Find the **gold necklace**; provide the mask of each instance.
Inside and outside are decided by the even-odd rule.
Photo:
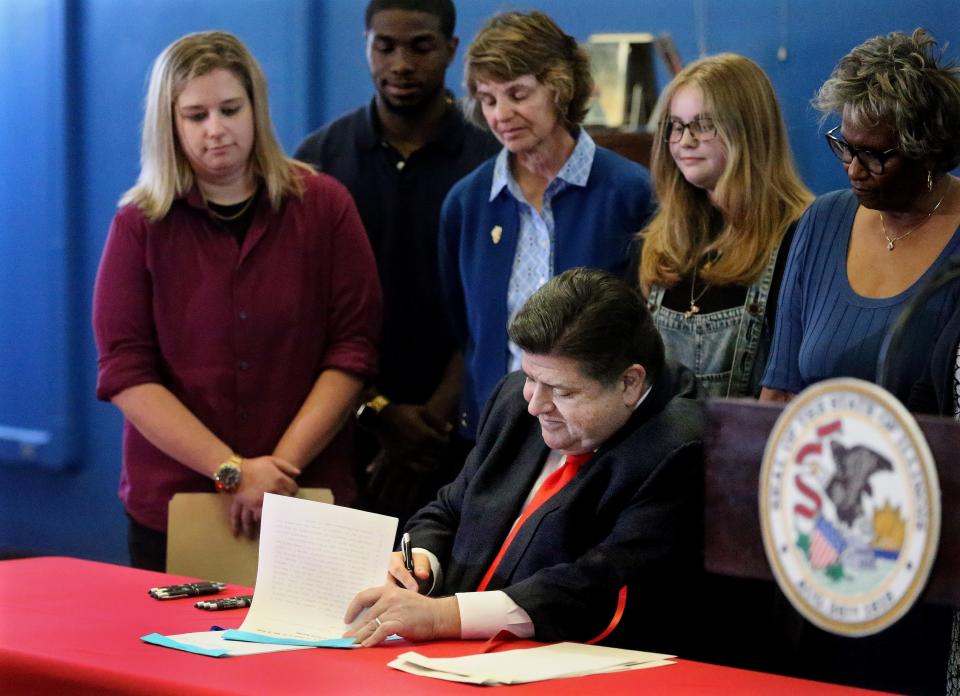
[[[695,295],[694,293],[697,274],[697,270],[695,267],[691,280],[690,307],[684,314],[684,319],[689,319],[700,312],[700,307],[696,304],[704,295],[710,286],[710,283],[706,283],[700,293]],[[703,270],[707,270],[711,264],[709,262],[704,265]]]
[[[948,185],[948,189],[941,198],[924,218],[922,221],[905,233],[892,238],[888,235],[885,224],[885,220],[882,212],[879,213],[881,221],[882,229],[884,236],[887,241],[887,250],[892,251],[895,247],[895,242],[905,238],[926,224],[942,203],[950,189]]]
[[[256,191],[249,199],[248,199],[238,212],[231,215],[224,215],[219,213],[209,206],[209,201],[208,204],[208,209],[213,216],[223,221],[232,221],[241,217],[249,208],[256,197]]]

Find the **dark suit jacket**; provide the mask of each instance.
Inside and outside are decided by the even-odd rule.
[[[689,369],[669,365],[626,425],[605,443],[567,486],[546,502],[519,531],[487,589],[501,589],[531,616],[539,641],[588,640],[599,634],[612,619],[621,586],[629,585],[625,617],[605,643],[646,646],[652,650],[668,650],[669,641],[663,632],[679,619],[674,602],[700,568],[703,412],[698,384]],[[460,475],[406,525],[416,545],[433,551],[443,566],[443,579],[437,595],[475,590],[511,528],[548,455],[537,418],[528,415],[522,393],[524,375],[515,372],[500,381],[481,419],[477,444]],[[642,642],[656,635],[657,643]]]

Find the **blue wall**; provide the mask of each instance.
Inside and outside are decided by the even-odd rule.
[[[364,0],[0,0],[0,220],[0,252],[4,272],[0,277],[0,547],[123,562],[125,558],[123,513],[116,496],[121,419],[113,407],[94,401],[96,359],[90,327],[92,285],[101,248],[119,195],[137,178],[139,130],[146,75],[154,56],[173,39],[190,31],[218,28],[237,33],[259,58],[269,78],[275,128],[288,151],[311,129],[369,99],[371,89],[361,43]],[[845,185],[841,169],[827,152],[808,100],[841,55],[868,36],[925,25],[943,41],[955,40],[960,21],[960,3],[953,1],[850,0],[846,2],[770,0],[541,0],[536,4],[581,40],[594,32],[671,32],[683,59],[726,50],[744,53],[766,69],[780,94],[801,174],[817,193]],[[458,32],[465,46],[490,14],[509,7],[530,7],[493,0],[459,0]],[[462,62],[458,59],[448,81],[459,91]],[[776,60],[779,46],[787,48],[787,60]]]

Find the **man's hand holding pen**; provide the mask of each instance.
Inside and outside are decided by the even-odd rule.
[[[414,553],[410,549],[405,563],[404,551],[392,553],[388,573],[387,583],[392,581],[398,585],[412,591],[424,594],[432,587],[433,582],[432,571],[428,557],[420,553]]]
[[[347,609],[344,620],[351,628],[343,635],[355,638],[364,648],[376,645],[394,633],[413,641],[445,638],[457,638],[460,634],[460,620],[458,603],[455,597],[432,598],[423,596],[433,586],[433,576],[429,557],[421,553],[413,553],[410,534],[404,533],[401,543],[401,550],[392,554],[385,585],[358,592]]]

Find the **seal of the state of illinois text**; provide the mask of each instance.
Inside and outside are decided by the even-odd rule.
[[[880,632],[904,615],[922,591],[936,555],[940,529],[940,491],[932,454],[915,420],[895,397],[874,384],[846,377],[812,385],[792,400],[776,423],[765,449],[759,488],[760,516],[765,552],[781,590],[804,617],[821,628],[840,635],[859,636]]]

